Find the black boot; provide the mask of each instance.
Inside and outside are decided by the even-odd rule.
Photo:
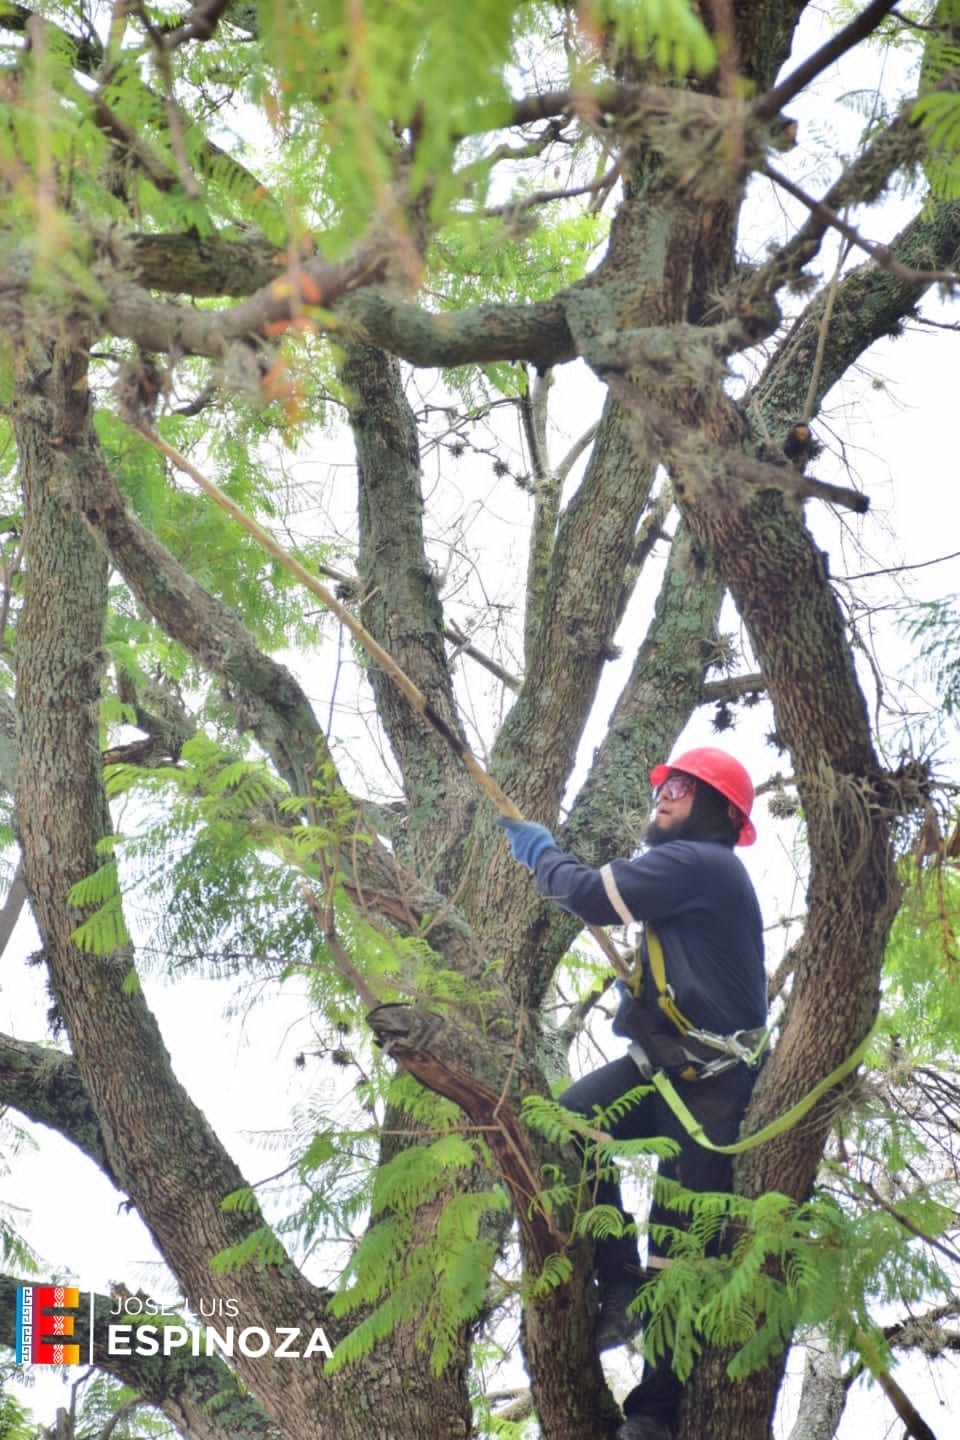
[[[665,1422],[653,1416],[637,1413],[626,1416],[617,1433],[617,1440],[671,1440],[673,1431]]]

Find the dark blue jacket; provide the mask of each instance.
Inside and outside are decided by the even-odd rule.
[[[616,860],[601,870],[584,865],[554,847],[542,852],[535,865],[537,890],[586,922],[599,925],[623,924],[623,918],[610,899],[609,875],[634,920],[651,922],[662,944],[667,980],[672,985],[678,1008],[695,1026],[723,1034],[764,1025],[766,1010],[766,986],[761,913],[750,878],[734,851],[721,843],[675,839],[649,849],[631,860]],[[644,985],[648,999],[655,994],[644,953]],[[606,886],[603,871],[609,872]]]

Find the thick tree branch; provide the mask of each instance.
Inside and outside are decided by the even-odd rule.
[[[556,300],[528,305],[491,305],[436,315],[406,300],[397,292],[366,285],[367,275],[356,270],[363,287],[348,292],[348,277],[331,268],[327,287],[320,286],[347,337],[373,344],[419,367],[446,366],[502,360],[523,360],[542,368],[574,358],[576,353],[562,304]],[[238,318],[232,309],[201,312],[157,299],[123,277],[124,253],[122,246],[115,259],[106,262],[114,278],[107,281],[103,321],[110,333],[135,340],[143,349],[159,353],[192,354],[221,358],[231,345],[262,332],[265,323],[280,324],[294,312],[290,304],[269,304],[258,329],[249,310]],[[259,243],[226,251],[221,242],[205,262],[206,242],[198,242],[193,256],[185,257],[186,244],[155,246],[146,238],[133,242],[131,262],[151,287],[198,295],[259,293],[266,296],[285,258]]]
[[[55,1130],[95,1163],[111,1180],[116,1181],[108,1160],[98,1118],[73,1056],[51,1048],[0,1035],[0,1104],[17,1110],[29,1120]]]
[[[875,1379],[905,1427],[905,1434],[915,1440],[939,1440],[935,1433],[919,1412],[910,1398],[889,1372],[882,1372],[875,1375]]]
[[[103,291],[102,323],[109,332],[154,353],[196,355],[222,359],[232,345],[272,335],[321,304],[337,316],[333,331],[342,328],[346,337],[376,345],[420,368],[523,359],[541,369],[573,358],[577,354],[560,300],[513,306],[496,304],[436,315],[403,299],[398,292],[377,287],[387,268],[383,255],[359,253],[352,260],[329,266],[319,259],[307,260],[290,275],[288,257],[258,241],[248,244],[164,239],[160,245],[143,236],[126,244],[119,241],[95,268]],[[218,310],[199,310],[158,299],[124,275],[129,267],[153,288],[194,295],[249,294],[250,300]]]
[[[27,899],[26,888],[21,861],[17,866],[14,872],[0,912],[0,959],[1,961],[15,929]]]
[[[371,346],[349,346],[342,367],[357,458],[359,533],[358,565],[363,624],[416,686],[447,728],[466,745],[443,641],[443,619],[436,574],[427,556],[422,520],[423,504],[417,425],[404,393],[398,361]],[[438,877],[439,888],[445,889],[443,852],[460,848],[479,798],[477,786],[446,738],[416,712],[389,675],[376,665],[369,672],[379,711],[403,776],[411,823],[409,833],[417,868]]]
[[[561,298],[523,305],[484,305],[434,314],[410,303],[390,290],[370,288],[349,293],[333,308],[349,333],[379,346],[418,367],[452,367],[466,363],[482,364],[496,360],[524,360],[540,370],[575,358],[577,353]]]
[[[907,278],[870,262],[847,273],[836,286],[827,338],[815,392],[812,414],[839,377],[879,338],[897,334],[905,318],[911,315],[928,286],[924,280]],[[814,298],[796,322],[743,404],[746,412],[757,417],[769,435],[779,440],[802,411],[813,370],[826,296],[823,292]],[[888,246],[907,272],[957,266],[960,256],[960,201],[941,201],[932,203],[929,212],[911,221]]]
[[[128,263],[133,279],[148,290],[200,298],[250,295],[271,283],[289,263],[286,251],[256,235],[237,238],[220,234],[206,237],[173,232],[160,234],[131,234],[122,243],[121,253]]]
[[[733,701],[744,697],[762,694],[765,689],[765,681],[761,672],[755,672],[750,674],[731,676],[716,680],[703,682],[701,704],[714,704]]]
[[[649,816],[649,769],[669,755],[690,714],[703,697],[704,674],[716,653],[716,626],[724,591],[703,549],[696,542],[685,524],[677,527],[652,620],[612,713],[608,730],[596,752],[591,769],[571,812],[564,840],[580,855],[596,864],[610,856],[628,854],[636,847]]]
[[[946,1349],[956,1351],[960,1350],[960,1332],[947,1330],[942,1322],[960,1317],[960,1298],[923,1313],[884,1328],[884,1337],[891,1346],[900,1349],[916,1348],[928,1355],[935,1355]]]
[[[128,947],[104,955],[80,952],[72,937],[85,912],[70,906],[70,889],[100,866],[98,844],[110,831],[98,742],[102,630],[107,590],[107,559],[67,500],[77,476],[96,471],[101,462],[91,443],[85,355],[73,348],[53,354],[48,371],[19,393],[12,413],[23,475],[30,568],[18,637],[19,815],[27,881],[56,998],[69,1033],[79,1076],[99,1120],[108,1164],[117,1184],[129,1194],[189,1300],[210,1294],[212,1257],[251,1237],[261,1223],[259,1215],[224,1210],[225,1197],[246,1187],[244,1178],[174,1075],[159,1030],[139,988],[127,986],[131,961]],[[326,1298],[289,1265],[239,1268],[231,1285],[248,1316],[293,1313],[319,1321]],[[271,1360],[244,1356],[238,1367],[253,1389],[270,1395],[275,1420],[289,1424],[310,1402],[306,1367],[292,1368],[283,1392],[270,1383]],[[41,807],[31,802],[40,793],[56,798],[56,803]],[[63,607],[52,616],[49,594],[59,595]]]
[[[367,1019],[379,1045],[424,1085],[458,1104],[482,1131],[497,1161],[499,1172],[513,1195],[516,1213],[540,1264],[564,1249],[568,1238],[556,1229],[556,1221],[537,1200],[541,1187],[540,1162],[517,1115],[521,1095],[546,1092],[545,1082],[524,1062],[521,1038],[504,1041],[468,1029],[449,1015],[445,1016],[413,1006],[389,1004],[371,1011]]]
[[[847,1388],[842,1375],[840,1357],[833,1343],[825,1337],[815,1336],[805,1344],[806,1355],[802,1386],[798,1409],[798,1417],[787,1440],[832,1440],[844,1411],[847,1398]]]
[[[677,478],[674,483],[675,493],[702,498],[711,487],[716,497],[727,495],[735,488],[745,495],[750,489],[778,491],[796,504],[813,497],[863,514],[869,507],[869,498],[852,488],[821,481],[798,470],[784,460],[779,463],[756,458],[730,444],[717,446],[716,451],[705,453],[701,438],[675,419],[666,405],[657,403],[643,389],[618,375],[606,374],[607,387],[621,402],[639,453],[648,453],[656,447],[666,463],[680,473],[696,476],[697,493],[684,489],[690,482]]]
[[[349,258],[332,264],[317,256],[295,264],[246,299],[221,311],[202,311],[158,301],[122,276],[123,252],[102,259],[93,268],[103,293],[102,321],[114,335],[136,341],[144,349],[155,352],[203,355],[220,358],[234,342],[276,335],[295,322],[313,323],[304,317],[315,307],[329,307],[353,288],[383,283],[390,268],[390,249],[379,242],[359,245]]]
[[[755,86],[757,93],[765,93],[771,86],[790,54],[793,37],[798,18],[807,7],[807,0],[760,0],[760,3],[743,5],[734,4],[732,8],[735,27],[735,47],[741,74]]]
[[[550,558],[543,596],[536,604],[541,621],[526,662],[523,689],[500,734],[495,751],[497,770],[525,814],[552,821],[603,666],[610,659],[617,603],[634,544],[637,525],[653,481],[654,467],[639,464],[632,453],[618,406],[607,406],[583,481],[560,520]],[[604,556],[602,565],[585,567],[581,560],[586,552]]]
[[[583,118],[591,125],[602,123],[604,117],[615,117],[654,140],[685,125],[706,133],[710,130],[721,131],[729,123],[732,108],[728,102],[706,93],[661,85],[612,82],[603,84],[541,92],[512,100],[508,124],[519,126],[563,116]],[[766,135],[766,124],[765,119],[753,127],[757,137]],[[502,128],[503,120],[500,116],[495,128]]]

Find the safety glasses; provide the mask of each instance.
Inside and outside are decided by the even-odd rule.
[[[653,796],[655,803],[662,795],[672,801],[678,801],[684,798],[694,790],[696,783],[695,777],[680,773],[676,773],[668,776],[661,785],[654,789]]]

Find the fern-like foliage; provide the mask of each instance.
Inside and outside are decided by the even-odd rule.
[[[752,1201],[729,1195],[695,1195],[661,1181],[661,1194],[672,1210],[692,1216],[690,1227],[657,1227],[656,1239],[671,1252],[672,1264],[642,1290],[640,1303],[647,1317],[644,1348],[653,1356],[672,1352],[675,1371],[683,1378],[688,1377],[705,1346],[736,1347],[728,1372],[738,1379],[774,1361],[797,1334],[808,1328],[828,1332],[842,1348],[866,1358],[874,1369],[889,1360],[881,1332],[870,1311],[877,1300],[917,1301],[923,1296],[950,1294],[950,1278],[920,1245],[910,1244],[894,1218],[880,1210],[848,1210],[822,1189],[803,1206],[773,1192]],[[709,1253],[721,1232],[727,1239],[723,1253]]]
[[[70,938],[84,952],[105,955],[130,946],[130,937],[125,918],[116,860],[112,857],[91,875],[73,886],[68,897],[71,905],[80,910],[88,910],[94,906],[92,913],[77,926]]]
[[[927,30],[921,72],[921,92],[913,110],[913,119],[923,130],[928,147],[925,169],[934,196],[952,201],[960,195],[960,99],[955,78],[960,69],[960,4],[955,0],[938,0]]]
[[[438,1374],[454,1354],[464,1325],[477,1316],[483,1304],[498,1242],[488,1218],[510,1207],[503,1187],[471,1188],[453,1194],[451,1183],[457,1175],[471,1176],[487,1158],[479,1138],[450,1129],[430,1143],[403,1149],[379,1169],[374,1185],[372,1207],[374,1218],[342,1276],[342,1288],[331,1304],[336,1315],[363,1315],[337,1347],[330,1365],[334,1370],[366,1354],[400,1322],[417,1318],[419,1342],[429,1350],[431,1365]],[[437,1218],[425,1234],[423,1214],[433,1210]]]

